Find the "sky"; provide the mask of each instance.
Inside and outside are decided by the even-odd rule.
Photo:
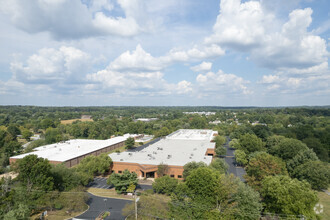
[[[0,0],[0,105],[80,106],[271,106],[330,105],[330,71],[328,66],[330,41],[330,0],[324,0],[220,0],[72,0]]]

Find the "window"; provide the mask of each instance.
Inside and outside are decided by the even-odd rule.
[[[122,171],[118,171],[118,173],[122,173]]]
[[[173,178],[175,177],[172,173],[172,175],[169,176]]]
[[[178,175],[178,178],[182,178],[182,175]]]

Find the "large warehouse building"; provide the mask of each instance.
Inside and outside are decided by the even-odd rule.
[[[81,160],[87,156],[92,155],[96,156],[102,153],[108,152],[123,146],[126,139],[131,136],[135,138],[141,137],[137,135],[131,135],[127,134],[127,135],[115,137],[110,139],[104,140],[75,139],[53,144],[43,146],[33,149],[36,151],[12,157],[11,156],[10,161],[11,164],[17,160],[25,157],[25,156],[33,154],[45,159],[49,159],[50,163],[55,164],[64,163],[67,167],[71,167],[78,164]]]
[[[215,143],[211,140],[217,135],[217,131],[207,130],[185,129],[180,129],[157,142],[141,149],[134,150],[118,153],[113,153],[109,155],[113,161],[112,171],[117,173],[121,173],[126,169],[137,174],[139,178],[157,178],[158,165],[162,164],[166,164],[168,167],[166,174],[172,177],[182,179],[183,167],[186,163],[194,161],[199,162],[203,162],[207,164],[210,164],[215,153]]]

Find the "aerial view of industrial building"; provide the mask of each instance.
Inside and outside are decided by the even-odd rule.
[[[33,152],[28,153],[10,157],[10,164],[14,163],[16,160],[24,158],[25,156],[33,154],[45,159],[47,159],[53,164],[57,164],[64,163],[67,167],[71,167],[78,164],[81,160],[87,156],[92,155],[96,156],[102,153],[108,152],[112,150],[116,149],[124,145],[127,138],[131,136],[135,138],[141,137],[137,135],[131,135],[127,134],[127,135],[115,137],[110,139],[104,140],[77,139],[70,140],[48,145],[43,146],[35,148]]]
[[[182,179],[183,167],[186,163],[194,161],[199,162],[205,162],[208,166],[211,162],[214,154],[215,144],[212,140],[217,135],[217,131],[208,130],[186,129],[181,129],[154,143],[145,147],[144,147],[119,153],[113,153],[109,155],[113,161],[112,171],[117,173],[121,173],[126,169],[137,174],[139,178],[157,178],[158,165],[162,164],[167,165],[166,174],[172,177]]]

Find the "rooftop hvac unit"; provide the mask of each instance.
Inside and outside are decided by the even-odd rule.
[[[173,155],[168,155],[167,157],[169,160],[172,156]]]
[[[147,155],[150,157],[153,155],[149,154]]]
[[[192,159],[192,157],[189,157],[189,159]]]
[[[153,154],[157,154],[158,153],[154,151]]]
[[[120,152],[117,152],[117,155],[120,155]]]
[[[193,152],[191,155],[192,156],[194,156]]]
[[[120,159],[120,161],[123,161],[123,159]]]

